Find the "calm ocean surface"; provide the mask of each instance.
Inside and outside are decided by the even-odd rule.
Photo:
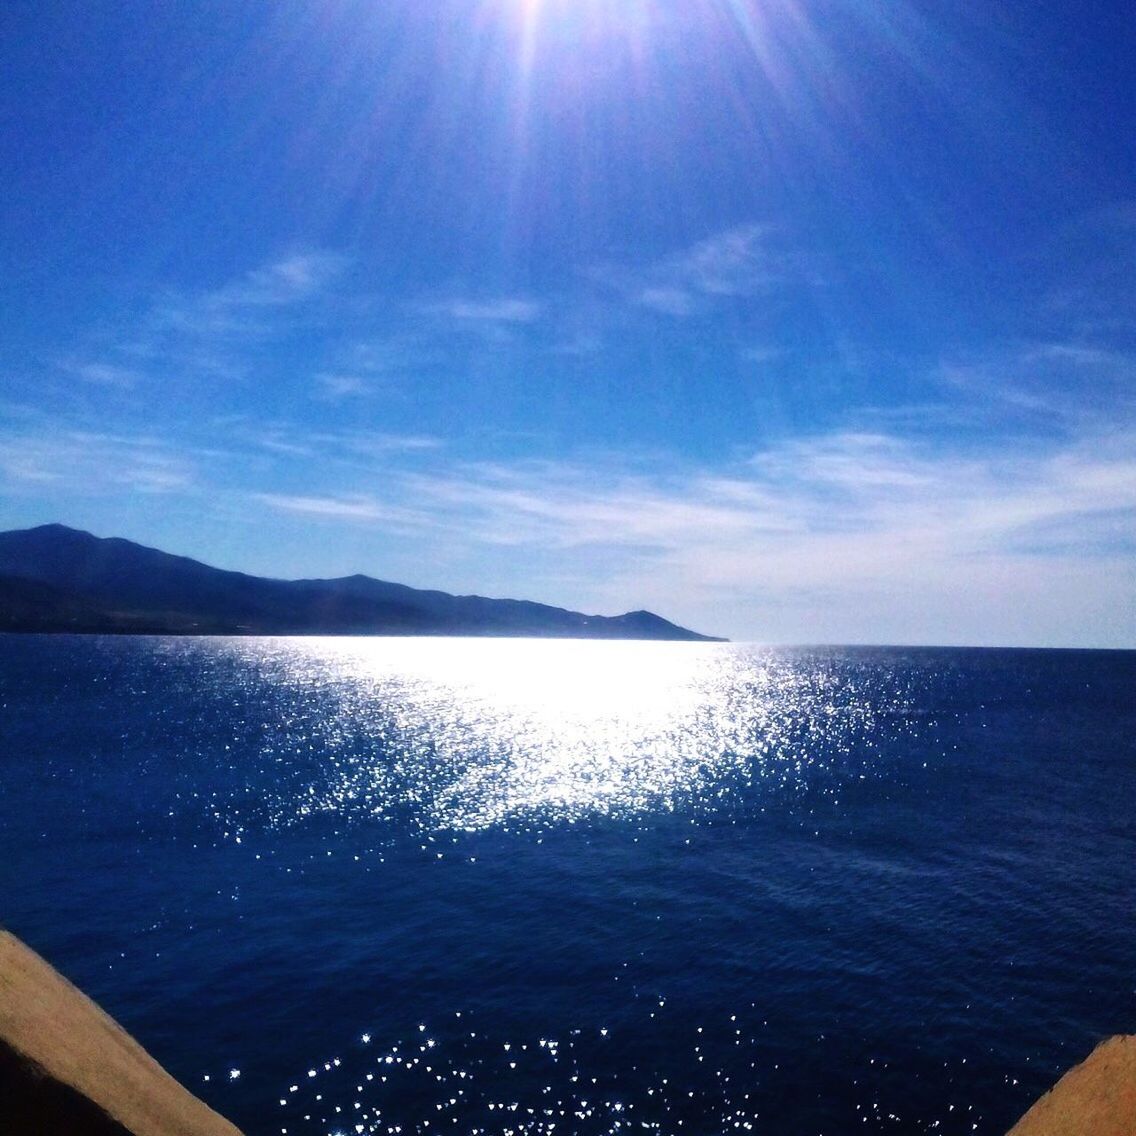
[[[194,639],[0,636],[0,918],[118,1017],[178,1078],[254,1136],[385,1133],[1002,1133],[1057,1073],[1110,1032],[1136,1030],[1136,653],[919,649],[764,649],[739,645],[358,639]]]

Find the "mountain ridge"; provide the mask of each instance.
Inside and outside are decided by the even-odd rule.
[[[101,537],[57,523],[0,532],[0,630],[28,632],[82,632],[168,634],[304,634],[530,636],[576,638],[717,641],[641,609],[616,616],[589,615],[532,601],[452,594],[374,578],[360,573],[342,577],[289,580],[217,568],[192,558],[166,552],[119,537]]]

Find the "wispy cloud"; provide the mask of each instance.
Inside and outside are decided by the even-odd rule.
[[[345,264],[342,258],[326,252],[291,256],[252,271],[211,291],[170,296],[157,305],[141,329],[141,338],[135,346],[144,353],[148,343],[160,350],[177,336],[202,337],[231,347],[233,340],[242,341],[271,333],[285,312],[313,301],[339,276]]]
[[[63,370],[86,383],[104,387],[124,389],[133,388],[143,377],[138,371],[124,366],[103,362],[82,362],[68,361],[61,364]]]
[[[541,315],[541,305],[530,299],[511,297],[502,297],[491,299],[479,300],[456,298],[428,306],[430,311],[460,322],[519,324],[532,323]]]
[[[410,455],[436,452],[444,448],[445,443],[435,436],[420,434],[394,434],[372,430],[352,430],[333,433],[322,432],[312,437],[324,448],[324,452],[335,451],[363,457],[388,458],[394,455]]]
[[[261,452],[298,468],[333,469],[347,467],[387,472],[399,458],[433,454],[442,449],[445,443],[439,438],[424,434],[397,434],[379,430],[361,429],[312,429],[303,423],[279,421],[263,422],[241,418],[229,420],[222,417],[214,420],[211,429],[214,441],[234,454]]]
[[[240,278],[190,300],[186,306],[193,309],[210,311],[287,306],[309,299],[323,290],[339,276],[346,264],[344,257],[328,252],[310,252],[291,255],[253,270]]]
[[[347,266],[345,258],[326,252],[296,253],[253,270],[211,289],[167,291],[155,297],[139,316],[115,328],[101,328],[94,347],[59,364],[62,370],[88,383],[106,387],[143,388],[188,375],[194,379],[239,380],[248,376],[265,345],[304,321],[314,319]]]
[[[1090,337],[1121,337],[1130,344],[1136,328],[1136,199],[1129,199],[1079,217],[1056,232],[1039,249],[1032,268],[1044,288],[1041,311],[1048,325],[1062,327],[1067,333]]]
[[[785,280],[785,256],[772,250],[770,230],[763,226],[752,224],[731,229],[699,242],[664,265],[663,270],[699,292],[713,296],[729,296],[750,294]]]
[[[250,500],[267,506],[277,512],[290,513],[323,520],[376,523],[401,531],[410,528],[418,528],[430,523],[430,518],[413,509],[386,504],[366,495],[333,496],[256,493],[249,496]]]
[[[86,430],[45,428],[40,423],[30,428],[0,432],[0,476],[8,491],[16,494],[28,489],[64,490],[73,495],[86,496],[126,490],[162,494],[189,491],[197,479],[196,463],[191,455],[154,436],[104,433]]]
[[[819,273],[807,264],[803,251],[789,247],[783,234],[768,226],[749,223],[717,233],[653,264],[639,267],[604,267],[595,274],[598,279],[621,292],[629,303],[680,319],[709,310],[713,305],[729,298],[756,297],[784,287],[819,283]]]
[[[286,428],[269,424],[264,426],[257,425],[248,430],[240,430],[239,439],[240,443],[289,459],[310,459],[316,456],[317,448],[311,439],[300,432]]]
[[[671,286],[649,286],[641,289],[636,298],[638,303],[642,306],[671,316],[682,317],[692,314],[696,306],[695,297],[689,289],[673,285]]]
[[[364,397],[372,393],[371,385],[357,375],[338,373],[322,373],[316,375],[317,391],[318,397],[335,402]]]
[[[1066,340],[1029,341],[982,352],[967,359],[953,359],[943,362],[937,376],[949,395],[963,396],[971,414],[1005,422],[1019,419],[1028,424],[1040,424],[1076,431],[1136,417],[1136,356],[1110,345],[1079,338]]]
[[[977,455],[928,446],[885,432],[839,431],[772,446],[729,468],[629,473],[619,467],[556,462],[476,463],[392,475],[381,497],[273,499],[273,508],[382,527],[393,523],[414,528],[435,574],[456,559],[525,565],[530,592],[614,611],[648,601],[672,616],[715,630],[775,638],[792,626],[815,626],[818,639],[872,639],[930,625],[969,641],[1028,641],[1031,618],[1042,628],[1103,609],[1120,595],[1136,541],[1136,430],[1102,434],[1055,446],[1028,459],[1012,458],[993,448]]]

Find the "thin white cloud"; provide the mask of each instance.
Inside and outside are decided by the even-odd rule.
[[[1001,425],[1016,422],[1082,432],[1136,416],[1136,356],[1083,338],[1027,342],[964,360],[946,360],[935,375],[946,393],[955,397],[955,414],[963,413],[988,424]],[[960,394],[966,402],[958,404]]]
[[[6,431],[0,435],[0,476],[9,492],[21,492],[28,488],[49,487],[54,490],[85,496],[128,491],[161,494],[190,491],[197,481],[196,463],[191,455],[151,436],[128,436],[85,430],[37,426],[31,430]]]
[[[312,254],[301,257],[293,257],[261,267],[214,290],[194,295],[182,295],[169,298],[155,309],[143,336],[155,339],[172,335],[199,337],[226,342],[266,334],[275,328],[283,312],[313,302],[341,272],[343,260],[329,254]]]
[[[602,282],[619,290],[631,304],[678,318],[695,315],[726,299],[758,296],[806,282],[815,286],[821,277],[807,265],[802,251],[787,248],[783,237],[767,225],[745,224],[719,232],[654,264],[638,268],[608,266],[593,274]]]
[[[250,494],[250,499],[279,512],[298,514],[319,519],[356,522],[397,524],[400,528],[429,523],[415,510],[388,505],[365,495],[336,496],[266,493]]]
[[[316,376],[318,387],[317,396],[334,402],[365,397],[371,393],[370,384],[356,375],[340,373],[323,373]]]
[[[384,511],[377,503],[364,497],[343,498],[263,493],[252,494],[252,499],[278,510],[340,519],[359,520],[378,520],[384,516]]]
[[[982,459],[924,453],[901,439],[848,433],[829,435],[768,450],[729,476],[698,471],[685,478],[597,477],[595,470],[556,465],[470,466],[455,474],[417,475],[406,482],[417,498],[438,508],[463,513],[479,540],[512,545],[630,547],[662,558],[694,547],[707,556],[745,550],[765,567],[786,558],[793,574],[808,572],[797,555],[806,549],[814,554],[827,545],[845,552],[844,574],[850,542],[863,546],[855,561],[883,568],[893,547],[920,547],[953,560],[1019,549],[1033,527],[1060,523],[1068,526],[1095,515],[1136,510],[1136,460],[1124,451],[1131,437],[1103,452],[1099,443],[1066,449],[1011,470],[996,454]]]
[[[639,293],[637,301],[640,305],[672,316],[681,317],[692,314],[696,305],[695,297],[686,289],[674,286],[656,286],[643,288]]]
[[[316,320],[321,307],[332,299],[332,289],[348,266],[345,258],[324,251],[290,255],[246,273],[215,288],[197,291],[171,291],[155,298],[147,311],[132,323],[99,332],[100,346],[81,360],[64,362],[62,368],[87,382],[104,386],[134,387],[184,376],[236,382],[248,377],[264,345],[307,319]]]
[[[739,352],[739,357],[745,361],[759,365],[770,363],[785,358],[786,352],[784,348],[765,345],[746,347]]]
[[[769,231],[763,226],[750,224],[724,231],[698,243],[671,261],[666,269],[698,292],[713,296],[729,296],[749,294],[783,281],[785,273],[783,260],[769,249]]]
[[[252,434],[248,440],[261,449],[273,454],[288,458],[308,459],[315,456],[316,450],[308,441],[292,440],[289,436],[277,431],[271,430]]]
[[[1035,272],[1045,283],[1042,316],[1047,328],[1060,327],[1069,335],[1119,337],[1129,344],[1136,327],[1136,200],[1127,200],[1077,218],[1051,235],[1037,252]]]
[[[340,463],[386,470],[394,458],[434,453],[445,445],[437,437],[421,434],[395,434],[383,431],[359,429],[313,431],[299,424],[279,421],[262,423],[239,419],[235,421],[214,420],[214,434],[233,452],[258,450],[287,459],[297,459],[296,466],[317,459],[321,464]]]
[[[541,305],[529,299],[512,297],[503,297],[486,300],[477,300],[456,298],[430,307],[431,311],[461,322],[519,324],[530,323],[538,319],[541,313]]]
[[[207,309],[226,309],[284,306],[307,300],[325,289],[342,271],[346,263],[343,257],[327,252],[309,252],[301,254],[293,254],[249,272],[244,276],[198,298],[195,305]]]
[[[439,438],[429,435],[407,435],[393,434],[380,431],[356,430],[336,433],[322,433],[314,437],[324,448],[324,452],[333,451],[345,452],[361,457],[388,458],[394,455],[409,455],[435,452],[443,448],[444,442]]]
[[[128,389],[136,386],[143,376],[136,370],[124,366],[103,362],[77,362],[71,361],[62,364],[64,370],[86,383],[109,388]]]
[[[649,476],[555,463],[476,465],[404,478],[398,492],[469,546],[504,552],[515,562],[552,560],[558,581],[574,570],[596,600],[595,565],[605,565],[605,582],[597,586],[610,611],[651,600],[664,614],[719,631],[777,638],[790,626],[814,626],[816,638],[831,640],[915,636],[931,621],[934,636],[975,641],[1041,641],[1075,637],[1068,613],[1081,610],[1089,639],[1136,634],[1131,604],[1108,624],[1099,615],[1133,583],[1132,556],[1136,542],[1136,430],[1089,436],[1027,459],[1007,457],[994,448],[980,455],[928,449],[900,436],[847,431],[777,445],[732,470]],[[547,595],[537,573],[532,586]]]

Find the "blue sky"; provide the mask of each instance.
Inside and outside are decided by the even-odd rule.
[[[603,614],[644,606],[704,631],[759,641],[1136,646],[1136,18],[1129,4],[1013,0],[980,8],[926,0],[285,0],[14,2],[0,10],[0,375],[0,527],[59,521],[263,575],[330,576],[358,571],[419,586],[531,598]]]

